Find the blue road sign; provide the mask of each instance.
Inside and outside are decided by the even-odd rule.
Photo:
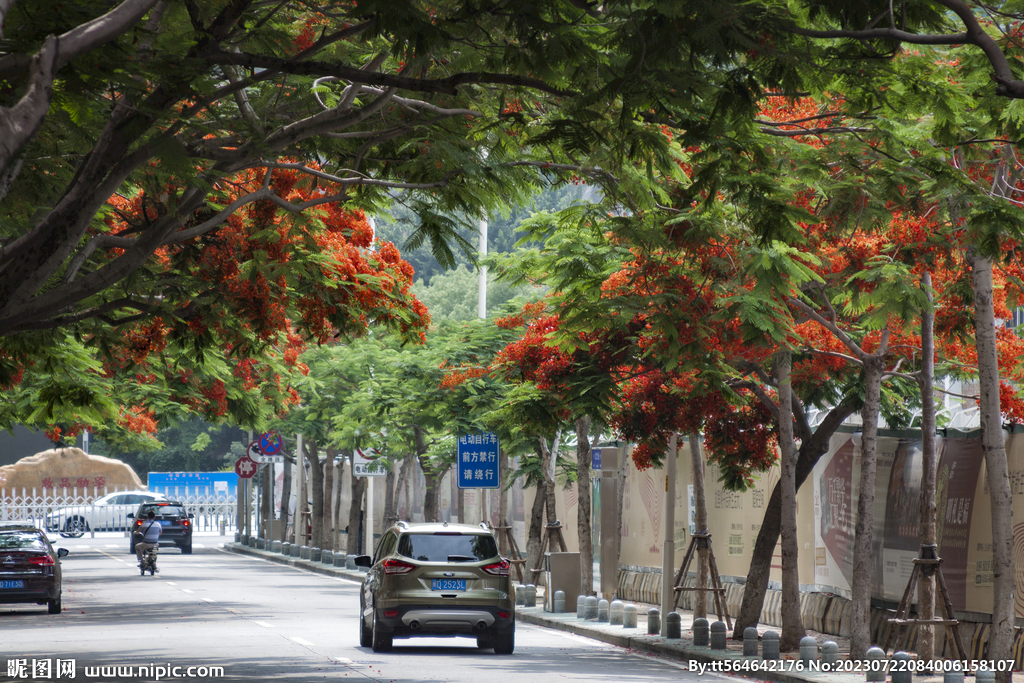
[[[474,488],[498,488],[500,484],[499,461],[499,447],[497,435],[493,433],[481,433],[458,437],[457,468],[458,487],[463,489]]]
[[[592,470],[602,470],[601,457],[601,449],[597,448],[592,449]]]

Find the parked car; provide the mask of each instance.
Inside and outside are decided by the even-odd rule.
[[[132,515],[134,520],[133,531],[143,529],[148,523],[148,513],[151,509],[155,514],[154,521],[163,527],[160,539],[160,546],[173,546],[179,548],[183,554],[192,554],[193,516],[187,510],[182,502],[170,500],[143,502]],[[130,536],[129,552],[134,554],[136,541],[133,532]]]
[[[48,604],[48,614],[59,614],[62,608],[61,599],[62,577],[60,559],[69,554],[66,548],[54,549],[45,534],[29,522],[1,522],[0,527],[0,603],[27,603]]]
[[[384,531],[373,556],[357,556],[355,564],[369,568],[360,595],[360,645],[378,652],[391,650],[394,638],[460,636],[475,637],[479,649],[493,648],[498,654],[511,654],[514,649],[515,614],[509,562],[500,556],[495,538],[486,527],[445,523],[411,524],[400,522]]]
[[[124,530],[130,527],[133,521],[131,516],[141,503],[167,499],[162,494],[145,491],[127,491],[108,494],[99,498],[92,504],[75,505],[57,509],[45,518],[45,530],[54,532],[79,533],[91,530]]]

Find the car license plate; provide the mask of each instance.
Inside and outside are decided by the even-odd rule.
[[[164,527],[170,526],[173,522],[170,520],[159,520],[161,526]]]
[[[433,579],[431,587],[432,590],[455,590],[462,591],[466,590],[466,579]]]
[[[4,580],[0,582],[0,589],[19,589],[24,587],[24,582],[21,580]]]

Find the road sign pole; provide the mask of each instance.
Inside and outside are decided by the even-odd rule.
[[[374,497],[373,493],[375,477],[367,477],[366,507],[367,507],[366,521],[365,544],[366,554],[372,556],[374,548],[373,543],[373,517]]]

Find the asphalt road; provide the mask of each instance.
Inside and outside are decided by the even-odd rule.
[[[474,640],[458,638],[397,640],[391,653],[375,653],[357,644],[358,584],[219,550],[224,537],[197,535],[192,556],[164,548],[159,557],[160,574],[140,577],[134,556],[127,553],[128,539],[117,533],[98,533],[96,538],[53,539],[71,552],[64,562],[63,614],[48,616],[45,605],[0,605],[0,680],[32,680],[33,664],[40,679],[69,680],[68,661],[74,660],[75,680],[205,680],[202,669],[189,671],[187,667],[222,667],[224,681],[314,681],[334,679],[414,682],[437,681],[476,683],[515,678],[523,682],[586,681],[640,682],[697,679],[678,665],[578,636],[518,623],[515,654],[507,657],[476,649]]]

